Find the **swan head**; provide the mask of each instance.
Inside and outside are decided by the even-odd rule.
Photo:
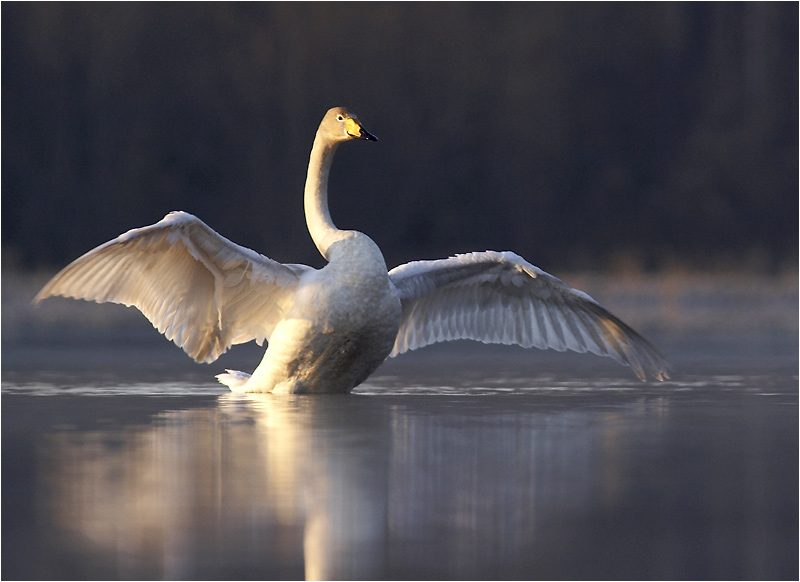
[[[320,133],[331,142],[339,142],[356,139],[361,139],[377,141],[376,137],[364,129],[356,115],[350,112],[346,108],[340,107],[334,107],[327,112],[320,125],[318,132]]]

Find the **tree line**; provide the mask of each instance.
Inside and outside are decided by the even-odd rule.
[[[380,142],[349,144],[338,151],[331,178],[331,213],[338,226],[366,231],[383,248],[390,267],[400,262],[475,250],[514,250],[545,269],[606,269],[624,260],[650,270],[676,264],[703,268],[726,263],[771,270],[798,261],[798,5],[794,3],[487,3],[4,3],[2,7],[2,240],[5,262],[27,268],[56,267],[130,228],[151,224],[173,209],[190,210],[226,237],[281,261],[322,265],[304,227],[301,193],[313,134],[327,107],[350,106]]]

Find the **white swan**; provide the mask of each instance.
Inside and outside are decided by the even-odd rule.
[[[199,362],[213,362],[232,345],[252,341],[269,343],[262,361],[252,375],[231,370],[216,377],[235,392],[346,393],[364,380],[388,357],[436,342],[459,339],[596,353],[630,366],[642,381],[648,373],[660,381],[668,377],[666,360],[649,342],[582,292],[572,288],[511,252],[475,252],[440,260],[411,262],[388,271],[378,246],[361,232],[337,230],[329,215],[327,197],[328,174],[337,145],[352,139],[376,140],[346,108],[332,108],[322,119],[311,152],[304,197],[307,226],[315,244],[328,263],[320,271],[304,265],[282,264],[227,240],[190,213],[172,212],[157,224],[132,230],[78,258],[50,280],[33,301],[56,295],[136,306],[157,329]]]

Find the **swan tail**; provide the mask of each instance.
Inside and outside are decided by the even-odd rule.
[[[244,392],[244,387],[252,375],[239,371],[227,369],[226,373],[218,374],[216,377],[219,382],[229,387],[232,392]]]

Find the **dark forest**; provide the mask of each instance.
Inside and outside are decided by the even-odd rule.
[[[2,3],[2,238],[4,267],[53,269],[129,229],[154,223],[172,209],[193,212],[222,235],[280,261],[322,265],[304,226],[302,198],[307,159],[317,125],[329,106],[347,105],[381,141],[349,144],[338,151],[331,178],[331,213],[338,226],[367,232],[383,248],[388,265],[476,250],[513,250],[546,270],[580,269],[598,271],[627,265],[649,271],[673,267],[773,271],[796,266],[798,245],[798,3],[399,3]]]

